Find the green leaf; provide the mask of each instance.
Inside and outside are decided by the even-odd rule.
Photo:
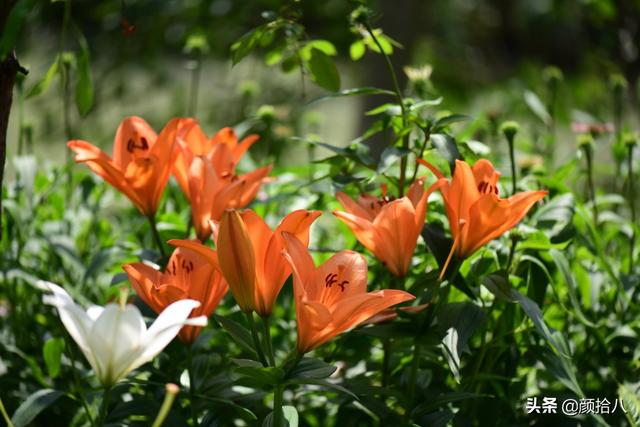
[[[407,156],[412,151],[405,148],[399,148],[391,146],[386,148],[381,154],[379,163],[378,164],[377,173],[380,174],[384,173],[386,170],[402,158]]]
[[[577,288],[578,288],[570,268],[568,261],[562,252],[556,249],[551,249],[549,252],[553,261],[560,272],[567,287],[570,301],[577,317],[586,325],[592,327],[596,327],[596,325],[586,318],[583,312],[577,293]]]
[[[462,156],[459,151],[457,147],[455,139],[451,136],[446,134],[433,134],[429,137],[433,145],[438,151],[449,163],[451,169],[452,175],[455,168],[455,160],[463,160]]]
[[[237,344],[255,356],[258,356],[253,346],[253,340],[249,331],[243,326],[237,322],[229,318],[214,314],[215,319],[231,336]]]
[[[321,87],[333,92],[340,90],[340,76],[333,59],[320,49],[313,47],[311,50],[311,58],[306,62],[310,72],[312,80]]]
[[[363,57],[366,51],[366,47],[364,42],[362,40],[358,40],[350,45],[350,47],[349,51],[350,57],[353,61],[357,61]]]
[[[434,129],[437,131],[453,123],[471,120],[470,116],[459,114],[453,114],[446,116],[439,119],[434,123]]]
[[[77,65],[78,79],[76,85],[76,90],[75,97],[76,105],[81,116],[86,116],[93,106],[94,93],[90,66],[89,49],[86,41],[83,35],[80,39],[80,52],[77,58]]]
[[[43,347],[43,357],[50,377],[55,378],[59,375],[61,366],[61,359],[65,344],[64,340],[61,338],[49,338],[45,343]]]
[[[266,29],[264,26],[260,26],[246,33],[231,46],[232,65],[236,65],[244,58],[252,52],[254,48],[258,45],[260,41],[265,34]]]
[[[4,60],[7,54],[12,50],[16,43],[17,38],[23,26],[23,23],[28,13],[33,7],[33,0],[19,0],[11,9],[5,23],[3,32],[0,36],[0,60]],[[6,6],[1,6],[4,8],[8,7],[9,3],[8,1]]]
[[[243,366],[235,369],[234,372],[242,378],[249,380],[250,381],[242,381],[243,384],[247,384],[251,386],[260,386],[278,384],[284,378],[285,374],[284,370],[278,367],[265,367]]]
[[[422,414],[431,412],[449,403],[479,398],[484,397],[488,397],[488,395],[482,395],[469,392],[457,392],[452,393],[446,393],[441,395],[434,399],[422,403],[415,407],[411,413],[412,417],[416,417]]]
[[[321,101],[334,98],[343,97],[355,96],[362,95],[382,95],[395,96],[394,92],[389,90],[372,87],[362,87],[360,88],[355,88],[347,89],[326,95],[315,99],[309,102],[308,105]]]
[[[526,90],[524,93],[524,99],[526,103],[535,115],[547,126],[551,124],[552,119],[549,113],[543,103],[537,95],[533,91]]]
[[[28,397],[17,409],[11,419],[11,420],[15,427],[26,427],[44,410],[57,401],[57,400],[65,394],[61,391],[50,389],[41,389]]]
[[[295,407],[289,405],[285,405],[281,407],[285,422],[286,421],[288,427],[298,427],[299,423],[299,416],[297,411]],[[265,418],[263,422],[262,427],[273,427],[273,410]]]
[[[618,388],[618,395],[621,400],[624,404],[624,407],[626,411],[625,414],[631,426],[632,427],[640,427],[640,399],[638,396],[637,391],[633,391],[628,385],[624,384],[620,384]]]
[[[438,313],[438,325],[446,334],[442,341],[444,351],[444,355],[456,380],[460,382],[460,356],[463,351],[468,351],[468,347],[467,343],[474,332],[485,320],[485,315],[483,310],[478,306],[470,302],[460,302],[447,304],[441,307]]]
[[[337,368],[319,359],[309,358],[306,357],[301,360],[293,371],[289,375],[290,378],[300,378],[323,379],[329,377],[335,372]]]
[[[27,93],[25,97],[27,99],[39,95],[47,90],[50,86],[54,78],[59,72],[59,61],[58,57],[56,57],[42,79],[33,86],[31,88]]]
[[[504,301],[512,302],[516,302],[516,300],[512,293],[512,289],[510,285],[506,276],[506,274],[503,270],[502,272],[494,273],[487,276],[482,279],[482,284],[495,296],[500,299]]]
[[[357,400],[359,400],[357,396],[349,390],[344,387],[321,379],[303,378],[292,378],[285,381],[289,384],[315,385],[331,389],[348,395]]]
[[[300,56],[303,60],[308,61],[311,59],[313,48],[317,49],[329,56],[333,56],[337,55],[337,51],[334,45],[330,42],[326,40],[311,40],[304,45],[299,51]]]

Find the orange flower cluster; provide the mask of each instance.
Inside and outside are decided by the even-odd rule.
[[[149,219],[154,217],[170,174],[174,175],[191,205],[193,222],[198,240],[170,240],[176,248],[163,273],[142,262],[123,266],[134,288],[142,300],[158,313],[177,300],[189,298],[202,302],[191,316],[211,315],[229,288],[240,309],[251,317],[254,311],[265,318],[271,315],[278,296],[288,277],[292,274],[298,331],[298,353],[305,353],[327,342],[335,336],[368,320],[383,321],[395,317],[389,307],[414,299],[413,295],[401,290],[389,289],[367,292],[368,270],[365,258],[357,252],[342,250],[317,268],[308,250],[310,227],[322,212],[305,210],[292,211],[273,231],[253,210],[237,211],[252,202],[271,169],[270,165],[243,175],[236,175],[236,164],[259,137],[252,135],[240,141],[232,129],[226,127],[209,139],[194,119],[173,119],[158,135],[139,117],[129,117],[120,124],[114,141],[113,158],[85,141],[69,141],[68,146],[77,153],[76,161],[85,163],[96,173],[127,196]],[[454,255],[462,260],[516,225],[536,202],[546,195],[546,191],[527,191],[502,200],[497,193],[499,174],[487,160],[480,160],[473,167],[462,161],[456,161],[455,171],[450,181],[430,163],[418,160],[436,175],[437,181],[425,190],[425,178],[414,179],[405,197],[389,197],[383,185],[381,198],[365,194],[354,200],[339,191],[337,198],[347,212],[334,212],[354,233],[357,239],[383,263],[394,276],[403,277],[408,274],[418,238],[424,226],[429,196],[437,189],[441,192],[449,220],[453,243],[441,277]],[[183,342],[192,343],[201,331],[198,327],[187,326],[179,333]],[[410,313],[426,309],[424,305],[403,308]],[[204,244],[210,235],[215,245],[214,250]]]
[[[172,173],[175,177],[192,207],[192,217],[197,236],[203,242],[210,234],[209,220],[219,220],[225,208],[242,208],[254,199],[271,170],[270,165],[241,176],[235,175],[235,167],[248,148],[259,139],[257,135],[252,135],[239,142],[235,132],[230,128],[224,128],[209,140],[196,121],[190,118],[172,119],[158,135],[142,118],[133,116],[124,119],[118,128],[113,144],[113,158],[89,142],[78,140],[69,141],[67,145],[76,153],[75,159],[76,163],[85,163],[91,170],[128,197],[143,214],[150,218],[155,217],[163,191]]]

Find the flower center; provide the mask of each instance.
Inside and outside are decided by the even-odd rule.
[[[339,282],[337,279],[338,275],[337,273],[329,273],[325,278],[325,286],[326,288],[330,288],[334,285],[340,287],[341,291],[344,292],[345,288],[345,286],[349,284],[349,281],[345,280]]]
[[[149,149],[149,145],[147,140],[145,137],[141,137],[140,140],[139,144],[136,144],[136,141],[132,138],[128,140],[127,145],[127,151],[131,153],[132,153],[136,150],[140,150],[145,151]]]
[[[167,271],[171,274],[175,276],[178,274],[178,266],[179,266],[181,270],[187,273],[191,273],[194,269],[194,265],[192,261],[184,259],[183,258],[179,264],[178,264],[174,258],[171,263],[167,269]]]
[[[482,194],[488,194],[493,193],[496,195],[500,194],[499,193],[498,187],[489,183],[485,181],[482,181],[478,186],[478,191]]]

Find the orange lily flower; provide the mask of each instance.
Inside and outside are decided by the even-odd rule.
[[[198,156],[205,156],[210,160],[219,177],[224,178],[234,174],[236,165],[249,148],[259,139],[258,135],[252,134],[240,141],[232,128],[226,127],[217,132],[213,137],[209,139],[195,120],[191,119],[192,126],[187,127],[178,136],[176,147],[177,154],[173,167],[173,174],[186,195],[190,200],[189,170],[193,160]]]
[[[472,166],[463,161],[456,160],[454,173],[451,181],[441,188],[454,242],[452,248],[441,275],[445,272],[454,251],[460,260],[469,256],[485,244],[501,235],[519,223],[533,205],[547,194],[546,190],[520,192],[506,199],[499,198],[497,185],[500,174],[487,159],[481,159]],[[420,163],[426,166],[439,178],[445,177],[436,167],[419,158]]]
[[[294,235],[283,233],[286,250],[283,254],[291,265],[294,279],[294,295],[296,310],[298,340],[297,347],[299,353],[306,353],[327,342],[337,335],[362,323],[383,310],[392,306],[416,298],[405,291],[389,289],[366,293],[367,283],[367,266],[365,258],[360,254],[347,250],[340,251],[319,267],[315,267],[313,260],[305,246]]]
[[[113,145],[113,158],[94,145],[82,140],[72,140],[67,143],[68,147],[76,153],[75,159],[76,163],[86,163],[91,170],[125,195],[134,203],[141,213],[150,218],[155,216],[162,194],[168,180],[174,155],[173,146],[179,129],[188,123],[183,119],[172,119],[157,136],[154,131],[142,118],[133,116],[124,119],[118,127]]]
[[[369,195],[361,195],[356,202],[340,191],[336,196],[347,212],[336,211],[332,212],[353,231],[357,239],[380,260],[395,276],[402,277],[408,272],[414,251],[425,221],[428,196],[437,188],[445,184],[447,180],[440,180],[431,186],[428,190],[424,191],[424,177],[415,181],[411,186],[406,196],[399,199],[387,198],[386,193],[386,187],[383,187],[383,195],[380,199]]]
[[[263,167],[239,177],[231,175],[223,177],[219,175],[212,163],[207,157],[199,156],[193,159],[190,166],[188,176],[189,190],[193,224],[199,241],[205,241],[211,233],[210,220],[219,221],[225,209],[244,207],[254,199],[270,171],[272,166]]]
[[[309,227],[321,215],[321,211],[296,210],[285,217],[273,232],[261,217],[250,209],[240,213],[234,210],[228,210],[223,215],[218,227],[214,226],[214,237],[216,241],[217,255],[209,248],[196,242],[185,240],[169,241],[173,245],[187,247],[199,251],[219,267],[230,286],[236,300],[243,311],[248,312],[254,310],[261,316],[265,317],[271,315],[276,299],[291,271],[289,265],[281,255],[284,245],[282,232],[292,233],[306,247],[309,241]]]
[[[197,252],[184,248],[176,248],[170,258],[164,272],[158,271],[146,264],[138,262],[123,266],[136,293],[154,312],[160,313],[173,302],[185,299],[192,299],[198,301],[202,304],[193,310],[190,317],[197,317],[202,315],[209,317],[218,305],[228,290],[227,284],[218,270],[205,258]],[[193,343],[203,327],[193,326],[184,326],[179,333],[181,340],[186,343]]]

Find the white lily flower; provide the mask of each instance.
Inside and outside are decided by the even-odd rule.
[[[73,300],[63,288],[50,282],[39,281],[38,285],[41,289],[50,291],[52,294],[44,296],[43,301],[56,307],[60,318],[66,329],[82,351],[103,386],[111,386],[124,377],[131,371],[151,360],[165,348],[185,325],[202,326],[208,324],[205,316],[187,319],[192,310],[200,305],[198,301],[187,299],[174,302],[163,310],[148,329],[138,308],[132,305],[121,306],[116,304],[108,304],[104,307],[94,306],[85,311],[78,305]]]

